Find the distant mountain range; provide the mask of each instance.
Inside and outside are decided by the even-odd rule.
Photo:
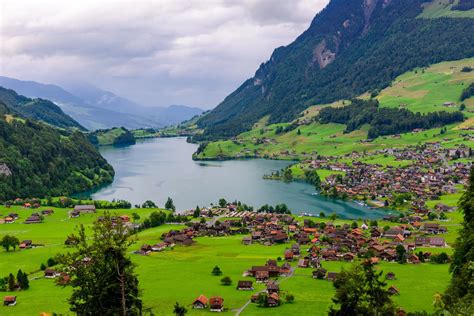
[[[62,110],[88,129],[92,130],[122,126],[127,128],[160,127],[177,124],[203,112],[203,109],[181,105],[172,105],[168,107],[146,107],[124,98],[90,85],[71,85],[66,89],[56,85],[39,83],[32,81],[26,81],[0,76],[0,86],[14,90],[20,94],[24,95],[31,98],[38,98],[47,99],[58,105]]]
[[[205,131],[197,140],[208,140],[228,138],[250,129],[257,122],[263,118],[269,123],[287,122],[293,120],[311,105],[326,104],[339,100],[352,98],[367,92],[376,92],[388,86],[395,77],[417,67],[425,67],[442,61],[457,60],[474,56],[474,11],[468,4],[462,7],[464,11],[457,11],[456,1],[423,0],[331,0],[325,9],[316,15],[308,29],[289,45],[276,48],[268,61],[262,64],[252,77],[247,80],[209,113],[201,118],[196,124]],[[469,4],[472,0],[462,2]]]

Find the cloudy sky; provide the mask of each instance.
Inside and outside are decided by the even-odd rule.
[[[0,75],[21,79],[64,85],[68,82],[87,82],[145,105],[165,106],[172,104],[180,104],[210,108],[216,105],[245,79],[252,77],[259,64],[269,58],[274,48],[291,43],[296,37],[308,27],[314,15],[324,7],[329,0],[135,0],[126,1],[90,0],[73,1],[56,0],[1,0],[0,5]]]

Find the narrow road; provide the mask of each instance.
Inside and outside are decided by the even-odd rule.
[[[240,316],[240,315],[251,302],[251,300],[248,300],[242,307],[236,310],[235,316]],[[294,268],[291,268],[290,274],[287,276],[283,278],[279,281],[274,282],[277,284],[280,284],[281,282],[290,278],[293,276],[294,276]],[[259,294],[267,290],[264,289],[256,293],[257,294]]]

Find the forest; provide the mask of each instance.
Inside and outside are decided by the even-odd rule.
[[[38,197],[67,195],[76,192],[85,191],[112,181],[114,176],[113,169],[81,132],[75,131],[60,130],[32,120],[15,118],[7,120],[4,114],[0,116],[0,163],[8,172],[0,173],[0,202],[20,197]],[[11,113],[6,105],[0,102],[0,114]]]

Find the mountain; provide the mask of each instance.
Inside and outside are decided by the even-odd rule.
[[[111,182],[114,176],[114,170],[86,138],[82,132],[56,128],[23,116],[0,99],[0,202],[20,197],[38,197],[66,195],[92,189],[98,186]]]
[[[348,99],[369,91],[377,91],[387,87],[395,77],[416,67],[423,67],[446,60],[456,60],[474,56],[474,18],[457,18],[458,15],[452,14],[453,2],[417,0],[332,0],[313,20],[309,28],[290,45],[275,49],[269,60],[261,65],[254,75],[228,96],[213,110],[198,121],[198,126],[204,129],[204,133],[196,140],[208,140],[231,137],[249,129],[260,119],[268,117],[268,123],[274,123],[290,121],[300,115],[301,111],[312,105],[329,103],[343,99]],[[436,11],[438,18],[423,18],[422,14],[427,10]],[[473,11],[464,11],[459,16],[474,17]],[[446,4],[445,12],[437,9]]]
[[[177,124],[189,119],[196,115],[203,113],[202,109],[195,107],[190,107],[182,105],[173,105],[166,107],[150,107],[141,105],[122,97],[118,96],[111,92],[103,90],[91,85],[85,84],[71,84],[66,88],[74,94],[82,98],[87,103],[99,108],[106,110],[110,110],[123,113],[140,116],[150,124],[139,126],[142,127],[147,126],[156,127],[160,127]]]
[[[85,129],[76,121],[63,112],[60,107],[48,100],[42,99],[31,99],[21,95],[19,95],[14,91],[0,86],[0,101],[12,112],[20,115],[26,118],[36,119],[57,127],[64,128],[77,128],[83,130]]]
[[[107,91],[98,88],[91,85],[76,84],[68,86],[67,90],[56,85],[48,84],[44,84],[32,81],[26,81],[0,76],[0,85],[14,90],[23,95],[33,98],[42,98],[50,100],[60,106],[65,112],[76,120],[86,128],[91,130],[109,128],[119,126],[123,126],[132,129],[146,127],[162,127],[179,123],[203,112],[202,109],[184,106],[178,108],[171,106],[166,108],[158,107],[145,107]]]

